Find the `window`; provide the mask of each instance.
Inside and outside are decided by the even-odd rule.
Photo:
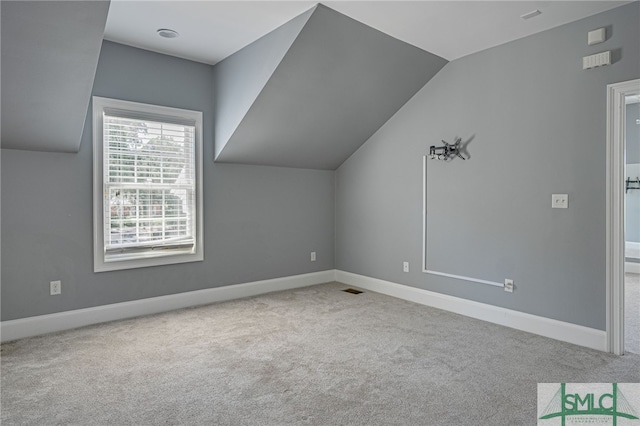
[[[97,97],[93,97],[94,197],[94,271],[97,272],[203,260],[202,228],[202,112],[192,111]]]

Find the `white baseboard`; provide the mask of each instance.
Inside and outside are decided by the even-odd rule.
[[[625,257],[627,257],[640,258],[640,242],[637,242],[625,241]]]
[[[625,263],[625,272],[628,273],[633,273],[640,274],[640,263],[626,262]]]
[[[104,322],[164,312],[187,307],[201,305],[253,296],[278,291],[310,286],[335,280],[335,270],[318,272],[220,287],[200,290],[94,307],[38,316],[0,322],[0,338],[2,342],[76,328]]]
[[[625,257],[632,258],[640,259],[640,242],[635,242],[625,241]],[[625,262],[625,272],[630,273],[636,273],[640,274],[640,263],[630,262]]]
[[[304,287],[334,281],[414,302],[539,335],[603,351],[607,350],[605,331],[598,330],[451,296],[338,270],[328,270],[319,272],[240,284],[156,297],[51,314],[0,322],[0,338],[2,342],[76,328],[88,325],[169,311],[182,308],[248,297],[272,292]]]
[[[607,352],[607,340],[605,331],[590,328],[495,306],[416,288],[391,282],[337,270],[335,276],[335,280],[342,283],[440,309],[543,336]]]

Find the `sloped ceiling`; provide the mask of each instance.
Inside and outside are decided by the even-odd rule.
[[[531,0],[503,1],[469,1],[435,0],[403,1],[357,0],[324,0],[322,4],[394,37],[451,61],[461,57],[543,31],[623,5],[630,1],[594,0],[549,1]],[[265,35],[316,5],[317,1],[307,0],[178,1],[114,1],[111,5],[105,31],[106,40],[213,65]],[[170,28],[179,32],[181,37],[167,41],[156,34],[157,28]],[[543,13],[533,19],[522,20],[519,16],[537,9]]]
[[[220,63],[214,68],[214,102],[216,106],[216,125],[215,136],[216,140],[215,153],[218,156],[241,122],[279,65],[311,15],[314,8],[294,18],[288,23],[271,32]]]
[[[275,31],[217,64],[214,68],[214,87],[216,103],[216,161],[316,169],[335,170],[446,64],[446,60],[389,36],[322,5],[318,5],[311,10],[286,24]],[[269,77],[265,79],[265,72],[271,73],[273,62],[263,66],[255,57],[265,50],[256,46],[260,43],[271,46],[272,50],[285,53]],[[244,85],[252,86],[239,101],[229,88]],[[245,70],[250,62],[260,70],[252,73]]]
[[[109,1],[2,1],[0,5],[1,21],[1,107],[2,111],[1,134],[1,148],[29,150],[68,152],[77,152],[79,148],[108,13]]]

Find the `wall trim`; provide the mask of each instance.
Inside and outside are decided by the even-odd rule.
[[[608,351],[621,356],[624,352],[624,274],[625,270],[624,203],[625,198],[624,187],[624,177],[625,164],[624,160],[625,144],[624,140],[625,96],[640,94],[640,79],[607,85],[606,146],[606,295],[606,322],[607,344]]]
[[[93,307],[0,322],[0,341],[4,342],[111,321],[170,311],[182,308],[225,301],[280,291],[310,286],[335,281],[335,269],[317,272],[206,289]]]
[[[446,277],[470,282],[474,282],[504,288],[504,284],[502,283],[491,281],[474,278],[465,276],[451,274],[430,270],[423,270],[424,273]]]
[[[348,285],[388,295],[394,297],[429,306],[481,320],[497,324],[562,341],[602,351],[607,351],[607,336],[605,331],[525,313],[469,300],[369,277],[339,270],[336,270],[335,280]]]
[[[436,275],[461,280],[500,287],[504,288],[504,283],[486,280],[465,276],[446,273],[428,269],[427,264],[427,240],[426,236],[427,232],[427,161],[427,155],[423,155],[423,160],[423,207],[422,211],[423,215],[422,226],[423,226],[422,239],[422,272],[427,274]]]

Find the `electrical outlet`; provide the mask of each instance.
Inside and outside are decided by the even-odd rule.
[[[61,281],[57,280],[59,281],[51,281],[50,284],[50,295],[57,295],[61,294]]]
[[[552,194],[552,208],[568,208],[568,194]]]
[[[407,261],[403,262],[403,271],[405,272],[409,272],[409,262],[405,262]]]
[[[316,260],[316,253],[315,251],[310,253],[310,260],[313,262],[317,261]]]
[[[514,284],[512,279],[505,279],[504,286],[504,291],[509,292],[513,292],[514,288]]]

